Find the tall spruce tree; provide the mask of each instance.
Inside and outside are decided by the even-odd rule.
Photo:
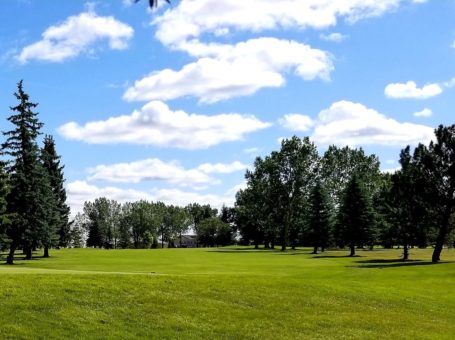
[[[317,182],[310,194],[308,212],[308,220],[307,225],[309,238],[313,246],[313,254],[317,254],[318,248],[322,251],[327,247],[329,243],[332,224],[332,208],[326,191],[320,182]]]
[[[54,203],[51,207],[51,215],[53,218],[55,225],[50,225],[49,232],[53,234],[52,237],[53,241],[48,245],[54,245],[56,239],[54,235],[57,235],[58,246],[67,247],[70,240],[69,216],[70,210],[66,202],[66,191],[64,187],[64,176],[63,172],[64,166],[61,165],[60,158],[56,151],[55,142],[52,136],[46,135],[44,139],[44,145],[41,152],[41,159],[48,176],[50,185],[52,192]],[[46,254],[48,248],[45,243],[44,245]]]
[[[375,217],[371,199],[365,188],[357,176],[353,176],[349,182],[344,192],[343,199],[341,203],[337,224],[339,241],[340,244],[349,246],[350,250],[350,256],[354,256],[356,247],[368,244],[372,238],[374,227]]]
[[[7,260],[7,264],[13,264],[16,249],[22,247],[28,260],[32,257],[32,249],[39,245],[40,233],[46,223],[46,215],[48,200],[46,196],[47,177],[39,159],[39,149],[36,140],[43,125],[38,118],[38,113],[33,111],[38,104],[30,102],[29,97],[23,90],[23,83],[21,80],[18,84],[18,90],[14,95],[19,102],[16,106],[9,108],[14,112],[8,119],[15,127],[11,130],[3,133],[8,138],[2,146],[2,152],[12,158],[7,170],[10,177],[10,193],[7,198],[7,211],[12,215],[11,222],[7,229],[7,234],[10,240],[10,250]]]

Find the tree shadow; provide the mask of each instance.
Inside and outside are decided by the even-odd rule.
[[[261,248],[257,249],[251,248],[244,249],[246,248],[222,248],[224,249],[216,248],[209,248],[205,251],[208,252],[228,253],[252,253],[271,252],[276,252],[281,251],[278,249],[274,249]]]
[[[355,261],[360,265],[352,266],[348,266],[346,267],[365,268],[376,268],[380,269],[389,268],[406,267],[421,266],[434,265],[446,263],[451,263],[454,261],[444,261],[436,263],[429,261],[420,260],[416,259],[412,259],[405,261],[401,259],[371,259],[373,260]]]
[[[356,255],[352,256],[348,255],[325,255],[313,254],[311,255],[315,255],[311,257],[314,258],[361,258],[365,256],[360,255]]]

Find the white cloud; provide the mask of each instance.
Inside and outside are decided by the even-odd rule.
[[[111,144],[122,143],[151,145],[187,149],[204,149],[221,143],[242,140],[246,134],[267,128],[272,124],[261,121],[253,116],[242,115],[234,113],[222,114],[210,116],[194,114],[189,114],[183,111],[173,111],[163,102],[154,101],[147,104],[139,111],[135,111],[130,115],[119,116],[110,118],[104,121],[89,122],[82,126],[75,122],[67,123],[59,128],[58,132],[67,139],[81,141],[93,144]]]
[[[410,2],[418,2],[418,0],[351,0],[347,1],[331,0],[279,0],[250,0],[246,1],[230,0],[221,1],[217,0],[187,0],[181,2],[175,7],[166,11],[162,16],[156,18],[154,22],[157,26],[156,36],[163,44],[179,48],[182,43],[192,39],[200,38],[204,33],[214,33],[220,30],[229,30],[257,32],[282,28],[308,28],[321,29],[335,26],[340,17],[351,23],[367,18],[378,16],[395,9],[402,3]]]
[[[313,120],[308,116],[300,114],[288,114],[283,117],[283,118],[279,120],[279,122],[283,127],[293,131],[308,131],[314,124]]]
[[[403,146],[407,144],[416,144],[420,142],[427,143],[433,138],[433,129],[428,126],[410,123],[401,123],[361,104],[347,101],[340,101],[331,105],[331,107],[320,112],[314,129],[312,138],[318,143],[324,144],[351,145],[349,146],[366,145]]]
[[[428,108],[424,108],[423,110],[416,112],[413,115],[416,117],[431,117],[433,114],[432,110]]]
[[[124,93],[124,99],[128,101],[167,100],[188,96],[198,97],[201,102],[211,103],[239,96],[251,95],[262,88],[274,88],[283,86],[285,82],[284,74],[291,72],[305,80],[313,80],[317,78],[328,80],[333,67],[332,58],[327,52],[312,48],[304,44],[294,41],[282,40],[274,38],[258,38],[239,43],[235,45],[198,45],[197,50],[193,48],[192,53],[203,57],[177,71],[169,69],[165,69],[151,74],[138,81]]]
[[[81,212],[85,201],[92,201],[100,197],[106,197],[122,203],[130,201],[137,201],[143,199],[151,200],[153,197],[150,193],[131,189],[123,189],[110,186],[101,188],[91,185],[84,181],[75,181],[67,184],[66,189],[68,198],[67,202],[71,209],[73,216],[78,212]]]
[[[73,215],[83,210],[84,201],[93,201],[97,198],[102,197],[115,200],[121,203],[137,201],[142,199],[150,201],[161,201],[167,204],[185,206],[190,203],[210,204],[212,207],[219,208],[224,204],[230,206],[234,205],[235,195],[238,189],[243,188],[243,185],[239,185],[232,188],[227,191],[222,195],[185,191],[177,189],[153,189],[149,191],[143,191],[128,189],[124,189],[110,186],[106,187],[100,187],[89,184],[84,181],[69,182],[66,188],[68,197],[67,203],[69,204]]]
[[[413,81],[409,81],[405,83],[395,83],[387,85],[385,89],[385,94],[388,98],[401,99],[406,99],[410,98],[415,99],[427,99],[438,95],[442,93],[443,89],[440,85],[436,83],[424,85],[422,88],[417,87],[417,84]]]
[[[208,163],[201,164],[197,169],[205,174],[216,173],[224,174],[231,173],[239,171],[243,171],[247,169],[249,167],[248,166],[238,161],[234,161],[234,162],[228,164],[218,163],[214,164]]]
[[[23,48],[21,52],[16,57],[19,62],[24,64],[31,60],[37,60],[51,62],[62,62],[70,58],[75,57],[83,53],[89,53],[97,48],[96,44],[107,39],[109,49],[120,50],[127,48],[128,42],[132,37],[134,33],[133,28],[128,25],[117,20],[113,16],[106,17],[98,16],[90,7],[88,11],[75,16],[68,17],[63,23],[47,28],[42,35],[42,39],[34,43]]]
[[[339,43],[347,39],[347,36],[337,32],[333,33],[327,34],[321,34],[320,37],[321,39],[332,42]]]
[[[120,163],[108,165],[99,165],[89,170],[90,175],[89,180],[101,180],[113,182],[136,183],[147,181],[163,181],[174,184],[188,186],[216,182],[205,173],[197,169],[191,169],[187,170],[176,161],[170,162],[164,162],[159,159],[154,158],[128,163]]]
[[[152,158],[139,161],[127,163],[120,163],[108,165],[99,165],[89,170],[90,175],[89,180],[100,180],[113,182],[134,183],[149,181],[162,181],[181,186],[188,186],[195,187],[204,184],[217,184],[221,182],[207,175],[210,174],[225,174],[245,170],[248,166],[238,161],[226,164],[220,163],[213,164],[209,163],[205,163],[193,169],[186,169],[182,166],[177,161],[165,162],[159,159]]]

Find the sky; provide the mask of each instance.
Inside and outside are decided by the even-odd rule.
[[[157,9],[149,10],[147,0],[134,5],[131,0],[97,1],[1,0],[0,7],[0,130],[5,131],[11,128],[6,119],[11,113],[9,107],[15,105],[14,93],[18,81],[23,79],[25,90],[38,105],[39,117],[45,124],[42,133],[53,135],[64,165],[68,202],[74,214],[82,209],[84,202],[103,196],[123,202],[144,199],[180,205],[196,202],[214,206],[233,205],[236,192],[245,185],[244,174],[258,156],[262,157],[279,148],[282,138],[310,136],[321,154],[331,145],[359,147],[380,157],[382,171],[397,170],[400,149],[431,141],[435,126],[454,124],[455,89],[455,0],[189,0],[162,2]]]

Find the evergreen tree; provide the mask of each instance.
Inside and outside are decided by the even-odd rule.
[[[44,146],[42,150],[42,159],[43,165],[47,172],[53,196],[54,196],[55,204],[52,208],[56,221],[56,225],[52,226],[56,231],[58,235],[58,245],[62,247],[67,247],[69,243],[69,237],[70,229],[68,221],[70,210],[66,202],[66,191],[64,187],[64,178],[63,171],[64,167],[60,162],[60,156],[56,153],[55,142],[52,136],[46,134],[44,141]]]
[[[370,196],[361,182],[356,176],[354,176],[348,183],[344,193],[339,212],[337,224],[339,243],[343,245],[348,245],[350,249],[350,256],[355,256],[355,247],[363,246],[371,241],[374,229],[375,217]]]
[[[48,200],[46,186],[47,177],[39,159],[39,150],[36,140],[43,125],[38,119],[38,115],[34,110],[38,104],[30,102],[28,94],[24,93],[22,80],[18,84],[18,91],[14,94],[19,103],[15,106],[10,108],[14,113],[7,119],[14,125],[14,129],[3,133],[8,138],[2,146],[3,153],[11,157],[12,161],[8,169],[10,177],[11,189],[7,199],[8,213],[12,215],[11,223],[7,229],[7,234],[10,240],[10,251],[8,256],[7,263],[12,264],[14,259],[14,253],[17,248],[22,247],[28,260],[32,257],[32,249],[38,246],[40,233],[46,223],[46,216]]]
[[[314,252],[312,253],[317,254],[319,246],[323,252],[329,243],[332,221],[331,215],[332,209],[330,205],[327,193],[321,183],[317,182],[311,193],[309,200],[308,215],[308,222],[307,226],[308,230],[308,236],[313,246]]]
[[[5,250],[8,243],[8,239],[6,234],[7,228],[11,222],[10,217],[7,211],[7,197],[10,189],[9,178],[5,170],[5,163],[0,161],[0,250]]]
[[[453,227],[452,219],[455,209],[455,124],[447,127],[440,125],[435,131],[435,141],[432,141],[428,147],[421,144],[414,150],[413,161],[420,174],[420,192],[426,203],[427,216],[431,216],[435,224],[436,235],[435,245],[431,261],[435,263],[440,261],[440,255],[444,245],[448,242],[448,237]]]

